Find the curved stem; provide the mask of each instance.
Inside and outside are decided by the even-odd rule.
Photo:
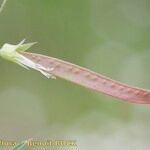
[[[8,0],[3,0],[3,1],[0,7],[0,14],[2,12],[7,1]]]

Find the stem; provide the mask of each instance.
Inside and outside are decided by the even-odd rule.
[[[85,87],[95,91],[103,93],[111,96],[117,98],[128,101],[128,102],[141,103],[150,103],[150,90],[142,89],[143,88],[133,87],[128,85],[111,79],[102,75],[87,69],[71,63],[55,58],[42,55],[38,54],[32,53],[23,52],[22,54],[26,57],[34,62],[43,66],[46,68],[53,68],[55,69],[50,72],[51,73],[54,75]]]
[[[2,12],[7,1],[8,0],[3,0],[3,1],[0,7],[0,14]]]

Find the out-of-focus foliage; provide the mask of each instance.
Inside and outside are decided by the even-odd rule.
[[[25,145],[24,141],[23,143],[17,145],[11,150],[24,150]]]

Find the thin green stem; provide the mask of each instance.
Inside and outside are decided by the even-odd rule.
[[[0,14],[2,12],[6,4],[7,0],[3,0],[3,1],[0,7]]]

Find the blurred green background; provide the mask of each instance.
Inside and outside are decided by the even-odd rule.
[[[0,15],[0,43],[1,47],[5,42],[9,43],[16,44],[25,38],[30,42],[39,42],[30,51],[56,57],[85,67],[108,76],[114,79],[133,85],[150,89],[150,28],[150,0],[51,0],[8,0],[4,10]],[[77,140],[78,146],[73,149],[89,150],[93,148],[107,150],[111,149],[118,150],[129,150],[133,149],[140,150],[148,150],[150,146],[149,140],[150,136],[149,125],[150,127],[150,106],[133,104],[117,100],[111,97],[96,93],[58,78],[57,80],[47,79],[39,73],[35,71],[28,71],[21,67],[6,61],[0,59],[0,139],[15,139],[19,141],[30,138],[49,139],[62,138]]]

